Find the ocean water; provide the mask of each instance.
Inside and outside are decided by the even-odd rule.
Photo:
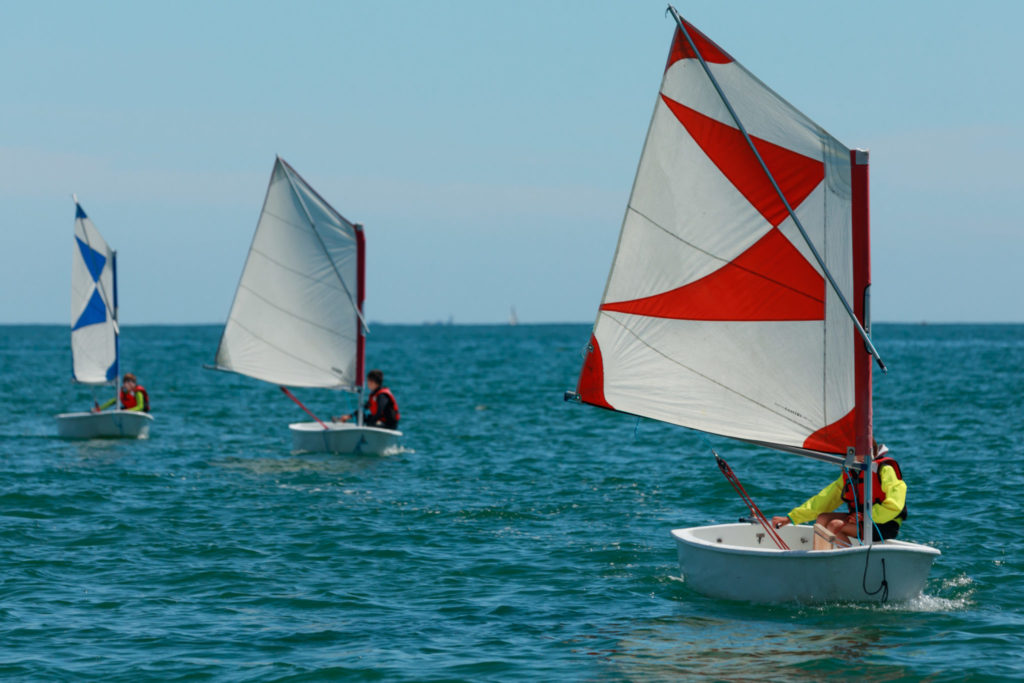
[[[745,510],[715,465],[705,438],[687,430],[562,402],[562,390],[573,387],[590,326],[373,326],[368,364],[382,368],[402,407],[403,452],[385,457],[291,455],[287,423],[307,418],[273,386],[200,367],[212,359],[220,327],[127,327],[122,336],[123,369],[135,371],[151,394],[155,422],[150,440],[70,442],[55,438],[54,414],[90,405],[90,390],[70,385],[66,327],[0,326],[0,678],[7,680],[671,680],[1000,680],[1024,678],[1024,539],[1021,508],[1024,474],[1024,326],[875,325],[875,339],[892,370],[876,379],[876,431],[900,461],[909,485],[911,515],[901,537],[942,549],[923,596],[908,603],[880,605],[766,606],[706,599],[679,580],[671,528],[735,520]],[[712,438],[766,514],[784,513],[836,476],[829,466]],[[317,413],[328,415],[351,409],[344,395],[304,390],[296,393]]]

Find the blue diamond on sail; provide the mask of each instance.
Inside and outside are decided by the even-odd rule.
[[[78,246],[84,262],[94,282],[98,282],[107,260],[103,254],[95,250],[76,236],[76,242]],[[82,211],[79,207],[78,212]]]
[[[85,308],[73,326],[71,331],[74,331],[89,325],[106,322],[107,318],[106,308],[103,299],[98,290],[94,289],[92,296],[89,300]]]

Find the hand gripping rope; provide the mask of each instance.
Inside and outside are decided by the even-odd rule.
[[[720,469],[725,477],[733,487],[747,506],[752,516],[764,529],[780,550],[790,550],[788,546],[781,538],[777,532],[764,516],[762,512],[749,496],[727,462],[722,458],[712,448],[712,452]]]

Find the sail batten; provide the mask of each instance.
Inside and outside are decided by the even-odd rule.
[[[856,257],[852,233],[854,196],[850,150],[753,76],[720,47],[676,15],[679,23],[637,171],[617,247],[577,389],[583,402],[788,451],[838,455],[861,442],[863,415],[854,410],[863,392],[854,372],[856,354],[863,349],[854,312]]]
[[[352,293],[358,280],[358,227],[348,222],[281,158],[276,160],[254,236],[216,355],[216,367],[276,384],[300,387],[346,388],[358,385],[357,362],[360,315]]]

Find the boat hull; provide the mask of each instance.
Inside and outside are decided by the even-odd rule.
[[[726,524],[673,530],[681,573],[687,585],[705,595],[726,599],[767,603],[796,602],[802,603],[904,601],[920,595],[925,585],[933,560],[942,553],[929,546],[893,540],[866,546],[817,551],[813,551],[813,527],[788,525],[778,530],[791,551],[779,550],[758,524]],[[884,577],[888,590],[879,590]]]
[[[292,435],[293,451],[304,452],[323,452],[343,454],[370,455],[380,455],[396,449],[403,432],[394,430],[336,422],[325,423],[327,428],[317,422],[290,423],[289,428]]]
[[[95,413],[89,412],[81,412],[60,414],[56,416],[58,436],[62,438],[74,439],[116,438],[135,439],[148,439],[151,424],[154,419],[152,415],[137,411],[114,410]]]

